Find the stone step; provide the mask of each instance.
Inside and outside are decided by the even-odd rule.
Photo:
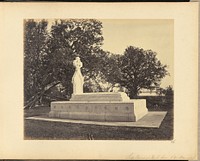
[[[126,103],[124,102],[107,103],[103,102],[99,103],[95,102],[80,102],[66,101],[60,102],[51,102],[51,110],[49,114],[49,117],[71,119],[101,121],[133,121],[133,122],[138,120],[148,113],[148,109],[146,107],[146,100],[144,99],[140,99],[138,100],[132,100]]]
[[[89,101],[87,102],[94,101],[118,101],[122,102],[125,101],[129,101],[130,99],[127,95],[126,93],[122,92],[98,92],[96,93],[88,93],[78,94],[74,95],[73,93],[71,100],[70,98],[70,101]]]

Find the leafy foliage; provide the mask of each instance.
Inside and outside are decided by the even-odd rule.
[[[166,65],[162,65],[160,61],[156,58],[156,53],[150,50],[143,50],[142,48],[138,48],[131,46],[129,46],[125,51],[123,56],[120,57],[119,65],[121,74],[121,81],[119,80],[122,85],[126,87],[129,91],[130,97],[132,98],[137,95],[140,89],[143,88],[150,89],[152,85],[152,84],[157,85],[158,85],[163,77],[167,74]]]
[[[44,20],[40,21],[41,22],[36,22],[33,20],[29,20],[24,22],[24,32],[25,30],[24,39],[24,86],[25,104],[32,106],[34,106],[34,102],[32,105],[28,104],[37,98],[40,97],[41,91],[44,90],[45,86],[49,83],[48,74],[49,67],[46,61],[47,61],[47,49],[48,49],[47,45],[48,37],[47,27],[48,23]]]
[[[58,20],[53,21],[50,28],[49,27],[48,21],[44,20],[36,21],[31,19],[24,22],[24,97],[25,107],[34,107],[37,101],[43,102],[47,98],[51,99],[55,94],[55,99],[69,99],[72,93],[72,86],[71,79],[74,72],[74,68],[72,64],[73,61],[76,56],[80,57],[84,67],[81,70],[84,77],[84,92],[92,92],[107,91],[110,86],[115,83],[119,83],[128,89],[131,98],[133,98],[138,92],[140,88],[150,88],[153,83],[157,85],[167,73],[166,66],[161,64],[161,62],[156,58],[156,53],[150,50],[145,50],[131,46],[126,49],[123,55],[117,55],[101,49],[101,45],[103,44],[102,25],[100,21],[92,19],[80,19]],[[58,91],[57,89],[57,85],[62,86],[62,90]],[[58,93],[62,91],[62,95]]]
[[[72,63],[76,55],[80,57],[83,64],[82,72],[85,77],[85,90],[91,91],[89,83],[91,79],[94,80],[96,79],[101,64],[99,63],[100,57],[99,55],[100,47],[102,44],[103,39],[102,34],[102,25],[99,21],[91,19],[74,19],[76,20],[70,19],[72,20],[57,20],[53,26],[52,24],[51,37],[49,47],[49,55],[51,55],[51,64],[55,66],[56,69],[53,70],[53,72],[57,78],[62,82],[68,92],[67,95],[71,95],[72,91],[72,87],[71,80],[74,70]],[[55,73],[56,70],[59,73]]]
[[[75,20],[56,20],[52,26],[49,33],[48,29],[47,31],[48,23],[44,20],[38,21],[31,20],[25,21],[24,25],[25,29],[24,54],[24,73],[25,105],[31,107],[35,105],[37,99],[41,99],[44,94],[48,92],[49,89],[60,83],[64,86],[66,98],[70,96],[72,92],[72,87],[71,80],[74,70],[72,63],[75,56],[79,55],[84,64],[84,68],[82,69],[83,75],[85,75],[86,80],[85,87],[91,87],[87,84],[87,80],[93,79],[94,81],[102,64],[98,63],[101,57],[97,54],[104,52],[99,52],[103,39],[101,30],[102,26],[101,22],[94,20],[90,19],[84,20]]]

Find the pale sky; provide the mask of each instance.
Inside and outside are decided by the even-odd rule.
[[[118,19],[114,20],[100,20],[103,24],[103,35],[104,39],[102,48],[107,51],[109,51],[112,53],[123,54],[125,50],[128,46],[133,46],[142,48],[146,50],[150,49],[157,52],[157,58],[162,62],[160,63],[165,64],[169,67],[167,69],[171,76],[166,76],[162,81],[160,86],[164,88],[170,85],[174,86],[173,85],[174,69],[174,43],[174,39],[173,20],[121,20]]]

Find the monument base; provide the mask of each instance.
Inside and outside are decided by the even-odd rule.
[[[54,102],[51,103],[51,110],[48,117],[61,118],[71,119],[78,120],[103,121],[107,121],[128,122],[134,122],[138,120],[148,113],[148,111],[146,107],[146,100],[144,99],[135,99],[131,100],[131,99],[128,100],[127,98],[123,100],[124,97],[119,97],[124,95],[123,91],[122,93],[109,93],[109,96],[105,93],[100,93],[101,96],[103,95],[107,95],[106,99],[107,99],[106,101],[102,101],[102,98],[103,97],[99,97],[100,101],[98,101],[98,97],[97,98],[98,94],[96,92],[94,95],[97,99],[96,98],[97,101],[94,101],[92,94],[82,94],[82,96],[80,96],[72,97],[72,100],[68,101],[64,101]],[[108,101],[108,100],[108,97],[123,99],[121,100]],[[89,101],[83,101],[82,97],[86,97],[89,98]],[[76,97],[77,98],[78,98],[82,101],[77,101]]]

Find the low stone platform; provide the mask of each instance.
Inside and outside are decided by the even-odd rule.
[[[143,117],[148,112],[146,108],[146,100],[132,100],[129,102],[114,102],[110,103],[102,102],[89,102],[91,103],[81,102],[52,102],[51,105],[51,110],[49,114],[50,117],[63,118],[71,119],[86,120],[107,121],[136,121]]]
[[[69,101],[63,101],[51,102],[51,110],[49,114],[49,117],[56,118],[60,118],[80,120],[101,121],[116,121],[133,122],[137,121],[142,118],[142,117],[148,113],[148,111],[146,107],[146,100],[144,99],[139,99],[131,100],[124,92],[110,93],[112,92],[106,93],[101,92],[103,93],[86,93],[77,95],[73,95],[71,100]]]
[[[136,122],[111,122],[99,121],[95,121],[77,120],[64,119],[58,118],[49,118],[49,117],[45,115],[46,116],[36,116],[25,118],[28,120],[37,120],[41,121],[58,122],[69,123],[78,124],[93,125],[110,126],[127,127],[133,127],[150,128],[159,128],[163,120],[167,113],[166,111],[151,111],[143,117],[138,121]]]

